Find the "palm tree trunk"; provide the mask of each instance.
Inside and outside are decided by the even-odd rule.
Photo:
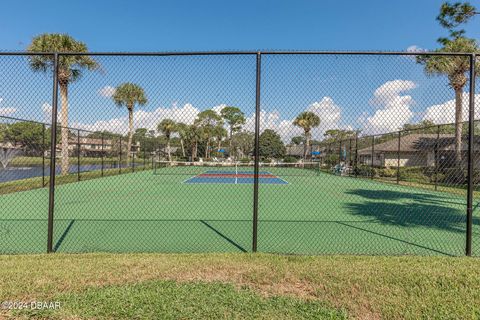
[[[305,141],[306,139],[304,154],[304,159],[307,160],[307,156],[309,148],[310,142],[310,133],[309,131],[305,131]]]
[[[462,168],[462,145],[463,113],[462,107],[463,99],[463,88],[456,88],[455,91],[455,159],[456,163],[455,164],[458,168]]]
[[[194,151],[192,151],[192,161],[197,158],[198,148],[198,140],[195,140],[194,147]]]
[[[133,134],[133,109],[131,108],[129,108],[129,134],[127,146],[127,166],[128,166],[130,161],[131,149]]]
[[[183,138],[180,139],[180,140],[182,152],[183,157],[185,158],[186,156],[185,151]]]
[[[61,174],[66,176],[69,172],[69,150],[68,146],[69,142],[68,117],[68,84],[60,84],[61,106],[61,112],[60,116],[61,130]]]
[[[170,137],[167,137],[167,149],[168,157],[169,161],[173,161],[171,159],[170,142]]]

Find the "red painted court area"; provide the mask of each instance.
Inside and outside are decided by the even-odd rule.
[[[198,177],[209,178],[254,178],[254,174],[252,173],[204,173],[199,175],[198,176]],[[277,178],[277,176],[270,174],[259,174],[258,177],[261,178]]]

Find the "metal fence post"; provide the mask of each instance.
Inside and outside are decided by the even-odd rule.
[[[374,148],[375,140],[375,136],[372,136],[372,143],[371,160],[371,170],[370,175],[371,173],[371,179],[374,179]]]
[[[50,160],[49,199],[48,216],[47,239],[47,253],[53,252],[53,234],[54,206],[55,202],[54,193],[55,185],[56,147],[56,138],[58,102],[58,55],[56,52],[54,55],[53,86],[52,109],[52,118],[51,137]]]
[[[42,131],[42,189],[45,185],[45,149],[46,149],[45,145],[45,141],[46,129],[45,124],[43,124]]]
[[[153,151],[151,153],[151,167],[152,171],[154,167],[154,160],[156,159],[154,159],[156,155],[156,148],[155,141],[152,141],[152,149]]]
[[[254,169],[254,183],[253,216],[252,244],[252,251],[255,252],[257,251],[258,225],[258,211],[259,189],[259,147],[260,125],[260,100],[261,78],[261,54],[259,51],[256,55],[256,88],[255,111],[255,130]]]
[[[143,146],[143,156],[144,160],[143,163],[143,170],[145,170],[146,166],[146,141],[144,137]]]
[[[101,150],[101,175],[103,178],[104,174],[104,134],[102,131],[101,138],[102,143]]]
[[[352,165],[352,155],[351,157],[352,153],[352,138],[350,138],[349,141],[349,160],[348,164],[350,168]]]
[[[120,135],[119,140],[119,174],[121,174],[121,169],[122,153],[122,140]]]
[[[469,88],[470,89],[469,96],[469,120],[468,143],[468,162],[467,195],[467,204],[466,239],[466,256],[472,256],[472,234],[473,212],[473,173],[474,169],[473,164],[474,150],[474,119],[475,115],[474,110],[475,88],[475,80],[476,72],[475,67],[476,59],[476,55],[472,54],[470,57]]]
[[[81,151],[80,134],[80,130],[77,130],[77,165],[77,181],[80,181],[80,155]]]
[[[437,136],[435,145],[434,156],[434,164],[435,166],[434,171],[435,183],[434,187],[435,191],[437,191],[438,185],[438,156],[439,142],[440,130],[440,126],[437,126]]]
[[[358,172],[358,167],[357,169],[358,163],[358,132],[356,132],[355,135],[355,150],[354,167],[354,173],[356,179]]]
[[[341,165],[342,155],[342,149],[341,151],[342,144],[342,140],[340,140],[339,143],[339,161],[338,163],[339,167]]]
[[[398,134],[398,142],[397,159],[397,184],[399,184],[400,180],[400,159],[401,141],[401,131],[399,131]]]

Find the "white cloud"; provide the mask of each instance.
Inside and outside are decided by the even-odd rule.
[[[160,107],[153,111],[149,111],[139,110],[134,112],[134,128],[146,128],[149,130],[155,130],[159,122],[165,119],[170,119],[191,125],[201,110],[188,103],[181,107],[177,107],[177,103],[173,103],[172,107],[168,108]],[[341,117],[341,108],[329,97],[325,97],[309,105],[305,110],[316,113],[321,118],[321,123],[319,127],[314,129],[312,133],[314,139],[319,139],[323,137],[323,133],[329,129],[338,128]],[[290,119],[285,119],[281,117],[280,112],[276,111],[269,112],[261,110],[260,115],[260,127],[262,131],[266,129],[273,129],[279,134],[285,142],[289,142],[293,136],[301,135],[303,131],[302,129],[293,125],[294,118]],[[97,131],[101,131],[105,130],[117,133],[126,134],[128,131],[128,116],[125,112],[125,116],[114,118],[107,120],[102,120],[92,123],[84,123],[80,122],[72,123],[72,127],[86,130]],[[247,117],[244,129],[253,132],[255,129],[255,113]],[[218,113],[227,105],[221,104],[211,108]],[[51,107],[46,102],[43,106],[45,112],[51,112]]]
[[[427,108],[425,112],[422,120],[428,120],[433,122],[437,124],[455,123],[455,100],[453,99],[440,104],[431,106]],[[468,121],[469,101],[469,93],[464,92],[462,96],[462,121]],[[480,119],[480,94],[475,94],[475,119]]]
[[[47,123],[51,123],[52,106],[49,103],[45,102],[44,102],[41,107],[41,108],[43,115],[43,122]],[[60,119],[59,115],[57,115],[57,118]],[[59,111],[60,113],[60,110]]]
[[[330,97],[323,97],[320,101],[312,103],[307,110],[312,112],[316,114],[320,117],[321,122],[318,130],[325,131],[330,129],[337,128],[341,119],[341,107],[334,103],[333,99]]]
[[[420,47],[416,45],[412,45],[410,46],[405,50],[408,52],[417,52],[421,53],[426,52],[429,50]]]
[[[411,111],[411,107],[414,103],[413,98],[409,95],[402,95],[402,93],[416,88],[416,84],[414,82],[406,80],[393,80],[385,83],[375,90],[374,96],[370,101],[371,105],[375,106],[378,108],[372,116],[368,116],[368,113],[363,113],[357,120],[363,127],[363,134],[378,134],[385,133],[397,130],[405,124],[409,122],[413,116],[413,112]]]
[[[109,98],[113,96],[115,93],[116,92],[116,88],[108,85],[98,91],[98,92],[101,96]]]
[[[134,128],[146,128],[149,130],[156,130],[158,123],[164,119],[171,119],[178,122],[182,122],[188,124],[192,124],[194,120],[197,116],[200,110],[187,102],[183,107],[177,107],[175,103],[172,108],[166,108],[160,107],[153,111],[149,111],[139,110],[134,112]],[[111,120],[101,120],[90,124],[79,122],[72,123],[72,127],[94,131],[101,131],[105,130],[117,133],[126,134],[128,131],[128,116],[126,113],[125,116],[109,119]]]
[[[16,112],[17,110],[16,108],[10,107],[3,107],[5,108],[0,108],[0,116],[8,116]],[[0,98],[0,103],[2,103],[3,99],[4,98]]]
[[[275,111],[269,112],[262,110],[260,113],[260,131],[262,132],[267,129],[271,129],[276,131],[282,138],[285,142],[289,142],[292,136],[300,135],[303,131],[299,128],[293,125],[293,119],[282,119],[279,112]],[[248,118],[247,116],[246,122],[243,128],[253,133],[255,129],[255,113],[252,113]]]
[[[221,111],[221,110],[225,108],[228,105],[224,104],[223,104],[216,106],[211,109],[216,112],[219,116]]]
[[[5,108],[0,108],[0,116],[8,116],[16,112],[17,110],[17,109],[9,107]]]
[[[139,110],[134,112],[134,128],[146,128],[150,130],[155,130],[160,121],[167,118],[181,123],[192,124],[201,110],[188,103],[181,107],[177,107],[177,103],[173,103],[172,107],[168,108],[160,107],[153,111],[149,111]],[[321,118],[321,123],[319,127],[314,129],[312,133],[314,139],[321,139],[326,130],[334,128],[338,128],[341,117],[341,108],[335,104],[332,98],[325,97],[320,100],[309,105],[305,110],[316,113]],[[281,117],[280,112],[276,111],[268,112],[262,110],[260,114],[260,125],[261,131],[268,129],[272,129],[279,133],[285,142],[290,142],[292,137],[303,133],[302,129],[293,125],[294,118],[290,119],[285,119]],[[124,134],[128,133],[128,116],[125,112],[125,116],[110,119],[97,121],[92,123],[73,122],[72,127],[86,130],[97,131],[107,130],[112,132]],[[255,113],[246,117],[246,124],[242,127],[246,130],[253,132],[255,127]],[[218,113],[227,105],[221,104],[211,108]],[[46,102],[43,106],[44,110],[51,113],[51,107]]]
[[[313,102],[304,110],[300,110],[298,113],[302,111],[309,111],[318,115],[321,121],[320,126],[312,130],[312,137],[317,140],[322,139],[326,130],[337,128],[341,128],[340,124],[341,116],[341,108],[335,103],[331,97],[324,97],[319,101]],[[276,131],[282,138],[285,143],[289,143],[292,137],[304,134],[303,133],[303,129],[293,125],[294,118],[286,119],[282,118],[280,112],[276,111],[267,112],[262,110],[260,113],[260,130],[271,129]],[[255,115],[253,112],[251,116],[247,117],[244,129],[253,132],[255,127]],[[345,129],[349,129],[350,127],[345,127]]]

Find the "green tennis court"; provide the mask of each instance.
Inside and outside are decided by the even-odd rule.
[[[340,177],[307,168],[268,167],[263,169],[289,183],[283,184],[260,183],[259,200],[258,251],[296,254],[378,254],[463,255],[465,246],[465,197],[351,177]],[[251,251],[252,240],[253,184],[208,183],[189,184],[184,181],[205,172],[205,168],[177,167],[156,171],[148,170],[62,185],[55,188],[54,250],[61,252],[105,251],[110,252],[206,252]],[[47,234],[48,188],[0,195],[0,252],[5,253],[46,252]],[[480,222],[477,209],[474,212],[474,252],[479,253]]]

